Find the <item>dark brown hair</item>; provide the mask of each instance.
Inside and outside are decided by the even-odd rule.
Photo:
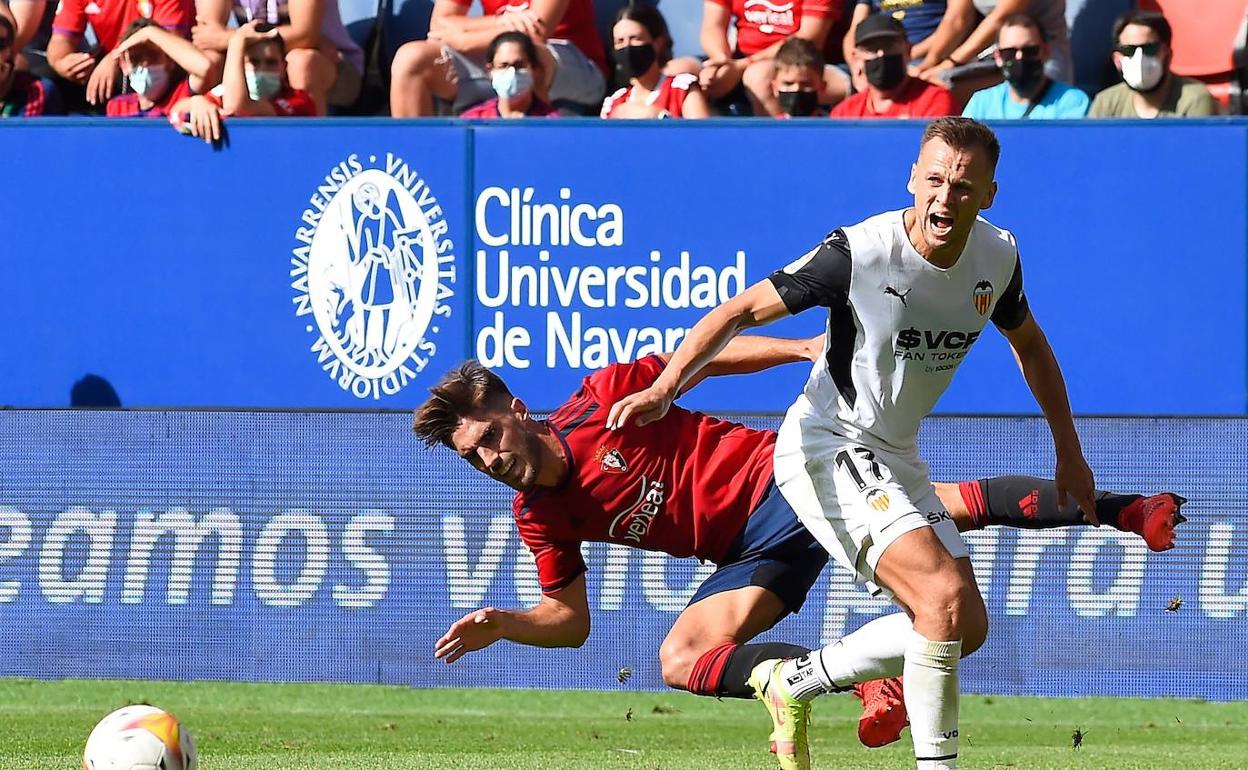
[[[795,36],[791,36],[783,42],[778,50],[774,59],[774,67],[777,72],[784,67],[795,67],[803,69],[816,69],[822,74],[825,64],[825,60],[819,48],[811,41]]]
[[[1035,17],[1029,13],[1025,12],[1016,12],[1009,15],[1002,21],[1000,29],[1008,27],[1020,27],[1034,30],[1043,42],[1048,42],[1048,37],[1046,32]]]
[[[1157,34],[1161,42],[1170,45],[1172,38],[1172,28],[1165,16],[1160,12],[1132,9],[1123,13],[1115,20],[1112,31],[1113,45],[1117,46],[1122,33],[1127,26],[1136,25],[1147,27]]]
[[[427,447],[440,443],[452,448],[451,437],[463,418],[507,407],[513,397],[503,380],[474,359],[466,361],[445,374],[430,390],[431,396],[415,411],[412,429]]]
[[[615,15],[612,28],[621,21],[628,20],[640,24],[648,33],[654,42],[659,64],[664,66],[672,57],[672,40],[668,26],[662,14],[655,6],[643,3],[630,3],[620,8]],[[660,46],[660,40],[666,41]]]
[[[968,150],[977,147],[983,149],[988,156],[991,166],[994,170],[1000,157],[1000,147],[998,139],[990,128],[974,119],[957,116],[950,116],[936,119],[929,123],[924,132],[920,146],[920,151],[931,140],[940,139],[953,149]]]

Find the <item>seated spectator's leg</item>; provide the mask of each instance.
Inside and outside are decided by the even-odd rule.
[[[551,40],[544,46],[555,62],[554,75],[550,88],[550,103],[562,113],[584,115],[596,115],[602,103],[606,86],[605,79],[600,69],[571,42],[562,40]]]
[[[695,76],[699,76],[701,69],[701,62],[695,58],[691,57],[680,57],[669,61],[663,70],[664,75],[671,77],[682,74],[689,74]]]
[[[428,41],[411,41],[398,48],[392,63],[390,104],[392,116],[401,118],[430,116],[434,114],[433,97],[450,102],[456,100],[459,88],[459,80],[456,67],[450,54],[451,50],[440,43]]]
[[[700,84],[710,100],[715,101],[721,100],[734,90],[741,82],[742,69],[729,66],[705,66],[700,72]]]
[[[537,44],[536,48],[540,65],[540,75],[534,79],[534,94],[543,101],[550,103],[551,99],[550,93],[552,84],[558,69],[558,63],[547,46]]]
[[[820,104],[828,107],[833,106],[843,100],[850,92],[850,79],[848,74],[840,68],[834,65],[825,65],[823,79],[823,90],[820,96]]]
[[[327,101],[330,107],[349,107],[355,104],[360,95],[363,83],[363,74],[357,70],[355,64],[350,61],[339,52],[331,47],[332,56],[331,61],[336,60],[335,80],[327,96]]]
[[[306,92],[314,102],[320,115],[326,114],[328,93],[333,86],[337,75],[337,64],[318,49],[295,49],[288,52],[286,58],[289,83],[292,88]]]
[[[774,59],[762,59],[752,63],[745,69],[742,79],[755,116],[775,116],[781,113],[778,101],[772,92],[771,84],[774,72]]]

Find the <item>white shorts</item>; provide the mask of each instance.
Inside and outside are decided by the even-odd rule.
[[[799,399],[781,425],[775,450],[774,475],[778,487],[803,524],[837,562],[853,572],[871,591],[893,598],[892,593],[877,585],[875,570],[887,547],[907,532],[923,527],[931,527],[954,559],[970,556],[953,520],[941,502],[929,478],[927,465],[915,455],[900,455],[840,435]]]

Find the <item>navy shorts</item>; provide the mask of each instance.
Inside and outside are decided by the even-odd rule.
[[[780,597],[788,613],[797,613],[828,561],[828,554],[799,520],[773,481],[761,502],[751,515],[721,564],[700,586],[689,601],[690,605],[715,594],[750,586],[763,587]]]

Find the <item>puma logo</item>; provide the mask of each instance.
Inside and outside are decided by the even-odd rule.
[[[906,289],[904,293],[900,292],[892,286],[886,286],[883,293],[887,296],[891,295],[899,299],[903,305],[903,306],[908,307],[907,296],[913,289]]]

